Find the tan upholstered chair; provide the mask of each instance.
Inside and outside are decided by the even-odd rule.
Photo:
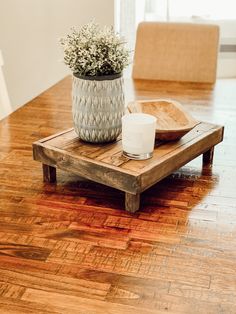
[[[141,22],[138,27],[137,33],[132,77],[136,79],[164,80],[198,82],[214,83],[216,79],[216,72],[218,48],[219,36],[219,27],[215,25],[180,23]]]
[[[12,108],[10,102],[6,85],[2,69],[2,67],[4,64],[2,54],[0,49],[0,120],[12,112]]]

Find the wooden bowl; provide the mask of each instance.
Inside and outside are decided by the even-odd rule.
[[[179,139],[201,122],[196,120],[183,108],[181,104],[176,101],[172,100],[160,99],[155,100],[139,101],[130,102],[128,105],[128,109],[130,113],[144,113],[152,115],[157,118],[156,133],[156,138],[162,140],[166,141],[170,141]]]

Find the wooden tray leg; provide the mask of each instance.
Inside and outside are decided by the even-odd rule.
[[[139,211],[140,203],[140,194],[135,194],[125,193],[125,209],[129,212],[133,213],[137,211],[138,209]]]
[[[56,168],[51,166],[45,165],[47,164],[42,164],[43,170],[43,181],[45,182],[52,183],[56,182]]]
[[[207,151],[203,154],[203,166],[211,166],[213,164],[214,148],[213,146],[212,148]]]

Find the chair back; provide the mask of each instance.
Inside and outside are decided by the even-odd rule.
[[[216,25],[203,24],[183,23],[146,22],[139,23],[137,31],[132,77],[137,79],[163,80],[214,83],[216,79],[216,74],[219,38],[219,27]]]
[[[4,118],[6,116],[12,112],[12,108],[10,102],[5,80],[2,68],[4,64],[3,57],[0,49],[0,119]]]

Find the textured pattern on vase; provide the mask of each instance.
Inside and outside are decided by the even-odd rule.
[[[123,77],[112,80],[98,81],[84,80],[79,78],[73,77],[73,117],[75,130],[80,139],[90,142],[98,143],[99,142],[107,142],[115,140],[121,132],[121,118],[124,113],[124,102],[123,81]]]

